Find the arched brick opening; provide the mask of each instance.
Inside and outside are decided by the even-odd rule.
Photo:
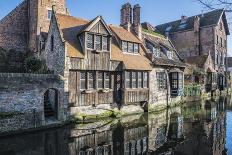
[[[47,90],[44,94],[44,113],[45,119],[50,119],[48,118],[54,119],[58,119],[58,113],[59,93],[57,89],[51,88]]]

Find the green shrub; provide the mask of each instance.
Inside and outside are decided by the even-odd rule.
[[[42,61],[41,60],[34,57],[30,57],[26,59],[25,62],[25,67],[28,73],[29,72],[33,72],[31,73],[38,72],[42,67]]]

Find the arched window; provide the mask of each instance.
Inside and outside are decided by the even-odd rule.
[[[54,36],[52,34],[51,39],[50,45],[51,47],[51,51],[55,50],[54,49]]]

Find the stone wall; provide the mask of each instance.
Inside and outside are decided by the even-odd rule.
[[[1,100],[0,109],[0,132],[15,130],[32,128],[40,126],[46,125],[44,113],[44,96],[45,92],[49,89],[56,89],[59,93],[58,97],[57,110],[58,113],[57,122],[61,122],[66,120],[67,112],[68,114],[67,107],[67,98],[66,100],[67,93],[66,95],[63,88],[65,83],[58,77],[53,75],[33,74],[6,74],[0,73],[0,102]]]
[[[22,51],[26,52],[27,46],[27,37],[28,27],[27,22],[28,24],[28,19],[27,2],[25,1],[22,3],[13,10],[6,16],[2,19],[0,21],[0,47],[1,47],[7,50],[11,49],[15,49],[18,51]]]
[[[57,23],[55,19],[55,16],[53,16],[50,28],[47,39],[45,47],[45,52],[44,50],[43,57],[45,58],[48,69],[52,71],[56,74],[59,74],[64,75],[65,65],[65,58],[66,60],[65,53],[65,42],[64,44],[61,38],[60,33],[60,32],[58,28]],[[51,51],[51,44],[52,40],[51,39],[53,35],[53,51]]]
[[[162,68],[153,68],[153,69],[150,73],[149,83],[150,89],[150,101],[149,101],[152,106],[153,107],[157,107],[161,106],[162,107],[166,107],[167,105],[167,89],[163,90],[158,90],[157,77],[156,73],[159,72],[166,72],[166,70]]]

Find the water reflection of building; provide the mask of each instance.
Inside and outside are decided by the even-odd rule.
[[[207,102],[203,104],[195,104],[181,108],[181,114],[176,112],[172,113],[167,113],[166,118],[170,117],[170,121],[168,121],[161,123],[155,119],[149,123],[149,140],[149,150],[154,154],[171,154],[206,155],[222,155],[226,154],[225,144],[226,132],[226,117],[225,108],[228,101],[226,98],[221,98],[216,102]],[[164,126],[168,127],[168,130],[161,130]],[[153,145],[158,141],[160,145]],[[162,117],[164,119],[164,113]],[[156,139],[151,139],[154,137]]]
[[[143,125],[133,126],[135,125],[129,126],[123,126],[119,124],[114,130],[113,135],[114,155],[144,155],[147,153],[148,149],[148,136],[147,125]]]

